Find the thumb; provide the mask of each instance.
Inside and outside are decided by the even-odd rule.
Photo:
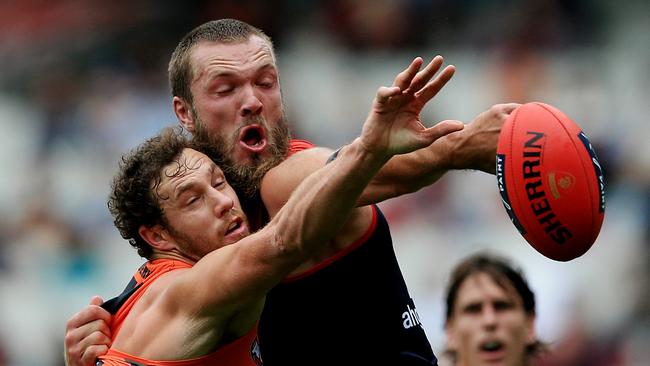
[[[92,297],[89,304],[91,305],[95,305],[99,306],[103,304],[103,299],[99,296],[96,295]]]
[[[455,120],[444,120],[431,127],[426,129],[426,133],[430,139],[435,140],[451,133],[456,132],[461,130],[466,126],[463,122]]]

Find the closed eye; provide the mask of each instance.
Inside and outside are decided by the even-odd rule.
[[[229,87],[225,88],[220,88],[216,90],[216,93],[219,95],[227,95],[233,92],[234,90],[234,88],[232,87]]]
[[[211,166],[211,173],[212,187],[218,189],[222,188],[226,184],[226,180],[224,175],[222,171],[215,165],[217,164],[212,163]]]
[[[258,78],[256,80],[256,85],[261,87],[264,88],[270,88],[274,87],[277,83],[277,77],[274,75],[268,73],[264,73],[264,75],[262,75]]]
[[[186,205],[189,206],[195,203],[196,202],[198,202],[199,198],[198,196],[192,196],[186,201]]]

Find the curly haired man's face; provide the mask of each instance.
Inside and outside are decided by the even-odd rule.
[[[178,250],[188,257],[197,260],[216,249],[236,242],[249,234],[249,226],[245,215],[241,209],[237,195],[227,182],[220,168],[207,156],[195,150],[185,148],[177,161],[166,166],[163,170],[162,180],[158,188],[158,196],[166,198],[161,200],[161,207],[168,223],[167,229],[175,240]]]
[[[457,365],[462,366],[494,365],[513,366],[526,365],[526,346],[535,341],[534,316],[529,316],[524,310],[522,300],[514,288],[504,289],[485,273],[476,273],[465,279],[459,289],[453,313],[446,326],[448,348],[457,354]]]

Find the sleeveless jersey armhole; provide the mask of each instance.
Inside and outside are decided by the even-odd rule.
[[[324,260],[300,273],[286,277],[282,282],[288,282],[295,281],[313,274],[328,266],[356,249],[366,242],[374,232],[377,225],[377,207],[372,204],[372,217],[370,225],[364,234],[354,242],[343,249]]]

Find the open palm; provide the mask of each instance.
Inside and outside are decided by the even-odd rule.
[[[456,121],[443,121],[432,127],[426,128],[420,118],[420,113],[428,101],[432,99],[452,77],[455,71],[454,66],[447,66],[434,78],[434,76],[442,66],[443,60],[442,56],[436,56],[424,69],[420,70],[423,63],[422,58],[418,57],[403,71],[397,75],[392,87],[379,87],[373,105],[362,130],[361,141],[367,150],[390,155],[407,153],[429,145],[437,139],[445,135],[463,128],[463,123]]]

